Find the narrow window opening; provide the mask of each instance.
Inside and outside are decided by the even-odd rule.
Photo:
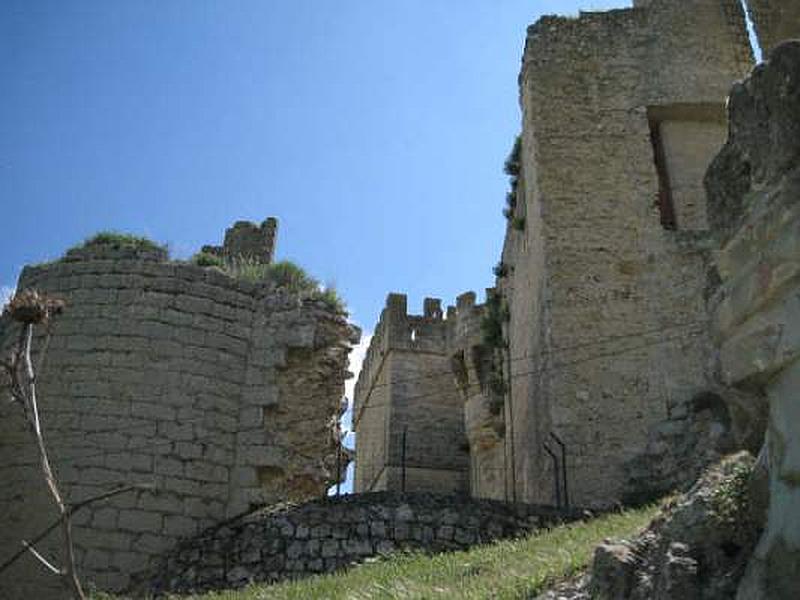
[[[649,122],[651,142],[653,147],[654,159],[656,169],[658,177],[659,188],[657,204],[660,214],[660,221],[663,228],[669,230],[675,230],[677,226],[675,212],[666,160],[659,122],[651,118]]]

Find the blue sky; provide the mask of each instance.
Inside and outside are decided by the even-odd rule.
[[[280,219],[278,257],[297,261],[323,281],[335,282],[359,323],[371,328],[389,291],[408,292],[411,309],[419,310],[423,296],[434,295],[451,302],[459,292],[490,286],[503,235],[502,207],[506,184],[501,165],[520,126],[516,83],[526,26],[543,13],[568,13],[626,5],[626,1],[440,0],[259,0],[202,1],[198,0],[63,1],[5,0],[0,5],[0,201],[5,219],[0,244],[0,286],[13,286],[22,264],[55,259],[69,246],[102,229],[128,230],[169,244],[175,257],[187,257],[203,244],[220,241],[225,227],[237,219]]]

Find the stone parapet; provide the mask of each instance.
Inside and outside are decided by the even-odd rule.
[[[544,507],[473,500],[463,496],[440,496],[424,494],[393,494],[384,492],[324,499],[297,506],[283,506],[253,513],[213,528],[183,542],[155,571],[141,574],[140,591],[160,593],[171,592],[182,593],[241,587],[253,582],[274,582],[337,571],[376,556],[404,550],[431,552],[465,550],[476,545],[527,534],[535,530],[580,517],[579,511],[567,513]]]

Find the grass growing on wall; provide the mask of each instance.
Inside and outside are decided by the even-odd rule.
[[[466,551],[428,556],[417,554],[401,554],[355,568],[343,573],[269,586],[255,586],[242,590],[181,597],[173,596],[171,600],[329,600],[333,599],[352,600],[450,598],[483,599],[518,599],[529,598],[542,591],[553,582],[577,574],[589,564],[595,547],[607,537],[630,537],[650,522],[659,509],[655,505],[584,522],[563,526],[514,541],[504,541]],[[123,600],[109,596],[95,596],[96,600]]]
[[[100,245],[110,246],[119,249],[123,249],[127,248],[144,251],[166,251],[166,246],[157,243],[145,237],[131,234],[108,230],[99,232],[69,250],[73,250]]]
[[[341,312],[345,312],[346,308],[344,303],[333,286],[322,287],[317,279],[312,277],[300,266],[290,261],[281,261],[276,263],[266,264],[255,260],[239,259],[225,265],[223,270],[234,278],[254,283],[267,282],[273,283],[276,287],[286,289],[294,293],[298,293],[323,302],[332,309]]]
[[[225,268],[225,262],[223,258],[210,252],[201,251],[191,256],[190,262],[195,265],[203,267],[217,267],[223,269]]]

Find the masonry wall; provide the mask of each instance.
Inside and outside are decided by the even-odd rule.
[[[434,552],[464,550],[476,545],[521,535],[578,516],[559,513],[547,508],[424,494],[372,493],[320,500],[298,506],[284,506],[251,514],[221,526],[212,528],[183,543],[156,570],[149,590],[157,592],[183,592],[242,587],[252,582],[269,582],[306,577],[339,570],[373,557],[403,550]]]
[[[516,427],[514,478],[523,501],[554,502],[553,465],[543,447],[552,431],[565,441],[568,451],[568,481],[573,503],[581,505],[608,504],[622,499],[642,482],[630,481],[624,465],[645,449],[648,430],[660,421],[685,419],[687,402],[708,385],[705,358],[708,342],[703,296],[708,257],[701,183],[703,170],[725,138],[723,107],[730,82],[742,76],[752,63],[739,2],[652,2],[638,8],[580,15],[578,19],[546,17],[529,29],[521,77],[523,120],[522,164],[524,188],[517,210],[527,219],[524,232],[510,228],[503,259],[515,267],[510,281],[512,377],[511,403]],[[658,197],[670,189],[675,218],[667,225]]]
[[[111,590],[127,586],[130,574],[144,569],[182,538],[264,502],[322,494],[333,478],[330,466],[340,446],[331,433],[331,419],[337,417],[353,332],[345,319],[320,302],[237,281],[215,270],[144,256],[122,258],[110,251],[23,270],[17,289],[32,287],[62,297],[68,305],[53,326],[53,337],[39,384],[44,429],[58,478],[72,504],[121,484],[154,482],[157,492],[131,492],[94,505],[74,515],[79,573],[88,584]],[[1,547],[6,555],[48,526],[55,516],[43,486],[31,440],[18,407],[4,402],[0,407]],[[31,556],[0,576],[0,594],[4,599],[60,597]],[[60,556],[58,535],[44,540],[39,549],[49,556]],[[0,328],[6,348],[16,331],[7,321]]]
[[[426,310],[423,316],[407,315],[406,296],[390,294],[356,387],[354,428],[357,436],[356,475],[355,492],[406,489],[410,491],[446,493],[468,492],[468,447],[464,431],[462,400],[455,386],[447,343],[447,325],[438,302],[433,300],[426,301]]]
[[[482,325],[487,311],[485,304],[476,304],[475,293],[469,292],[458,297],[456,306],[448,310],[449,331],[448,342],[454,379],[462,400],[465,431],[469,447],[469,492],[472,497],[502,500],[513,500],[508,473],[508,452],[510,448],[508,434],[514,427],[509,425],[508,405],[501,390],[494,389],[491,380],[495,361],[505,361],[506,352],[486,346]],[[487,296],[496,293],[494,289],[486,290]]]
[[[388,441],[390,404],[390,389],[389,385],[391,364],[386,360],[387,352],[387,340],[389,335],[388,310],[384,310],[376,327],[355,387],[353,427],[357,435],[354,477],[354,491],[358,493],[387,490],[386,467],[389,448]]]

